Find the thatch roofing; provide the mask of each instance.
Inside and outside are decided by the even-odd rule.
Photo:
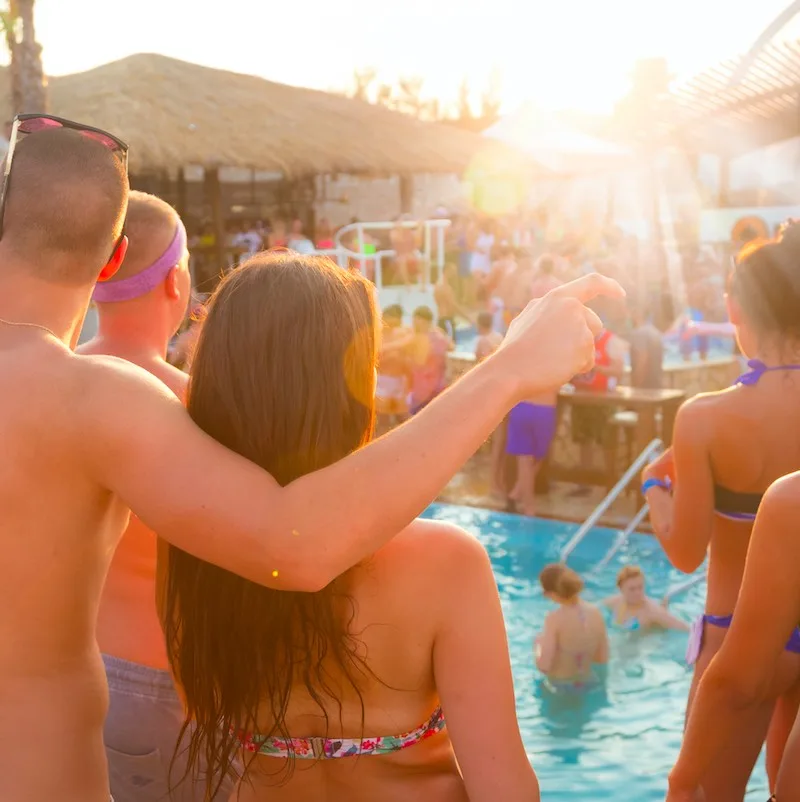
[[[275,83],[253,76],[209,68],[158,55],[140,53],[85,72],[50,79],[51,113],[108,129],[131,144],[130,171],[173,170],[182,165],[225,166],[280,171],[289,176],[339,172],[383,174],[463,172],[475,159],[486,160],[486,142],[478,135],[449,126],[423,122],[376,105],[328,93]],[[492,148],[506,164],[517,160],[509,152]],[[7,91],[0,100],[6,102]]]

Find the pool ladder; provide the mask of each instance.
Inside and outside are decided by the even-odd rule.
[[[562,550],[560,558],[562,563],[566,563],[571,554],[608,509],[627,488],[631,482],[636,478],[645,465],[660,455],[664,446],[661,440],[656,438],[649,443],[629,467],[616,484],[594,510]],[[620,533],[612,546],[596,567],[595,571],[605,567],[625,544],[631,535],[644,519],[649,511],[646,502],[639,510],[624,530]]]

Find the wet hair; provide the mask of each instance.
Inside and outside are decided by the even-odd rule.
[[[492,313],[487,312],[480,312],[477,317],[477,329],[485,329],[492,330],[494,321]]]
[[[430,322],[434,321],[433,320],[433,313],[430,307],[422,305],[418,307],[414,310],[413,317]]]
[[[122,265],[117,273],[109,280],[109,284],[136,275],[154,263],[169,247],[176,233],[179,218],[175,209],[162,199],[150,194],[134,190],[130,192],[125,224],[125,232],[129,240],[129,247]]]
[[[791,223],[783,228],[778,238],[771,241],[755,240],[744,246],[735,259],[735,268],[731,273],[728,285],[729,293],[736,299],[750,323],[762,333],[777,334],[800,339],[800,223]]]
[[[403,310],[401,304],[392,304],[383,309],[383,317],[396,318],[402,319],[403,315]]]
[[[127,172],[119,157],[102,144],[73,130],[62,128],[41,131],[25,136],[16,144],[8,182],[2,241],[30,265],[30,271],[35,270],[38,278],[69,286],[92,285],[111,256],[122,229],[129,191]]]
[[[581,577],[573,570],[562,563],[555,563],[545,566],[539,576],[540,584],[545,592],[554,594],[566,600],[572,599],[582,591],[584,583]]]
[[[192,419],[214,439],[262,467],[282,486],[342,459],[369,441],[374,428],[375,312],[372,287],[364,278],[340,270],[328,257],[262,253],[246,261],[222,281],[212,297],[194,357],[187,406]],[[290,592],[257,585],[171,546],[161,609],[169,662],[186,702],[186,719],[181,736],[190,733],[187,775],[207,766],[206,800],[212,799],[241,747],[230,729],[289,739],[285,719],[294,686],[303,688],[327,722],[331,703],[341,714],[343,689],[351,689],[364,705],[358,682],[372,675],[360,655],[358,638],[350,631],[355,609],[339,578],[319,592]],[[294,769],[291,758],[277,773],[286,780]]]
[[[640,578],[644,579],[644,571],[637,565],[624,565],[618,573],[616,582],[617,587],[621,589],[622,585],[627,581],[631,579]]]

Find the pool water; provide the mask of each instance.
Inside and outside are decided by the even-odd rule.
[[[474,354],[477,341],[477,333],[473,326],[457,327],[455,339],[457,350]],[[679,347],[678,337],[665,337],[664,342],[664,356],[663,361],[665,366],[673,366],[685,363]],[[719,358],[730,357],[733,353],[733,340],[721,338],[710,338],[708,354],[708,358]],[[699,362],[700,360],[697,350],[692,353],[690,362]]]
[[[677,756],[681,740],[684,711],[691,675],[684,662],[687,634],[678,632],[632,633],[610,630],[611,654],[605,685],[582,696],[558,696],[543,688],[533,661],[532,642],[552,604],[542,597],[537,577],[544,564],[559,561],[559,552],[576,529],[575,525],[449,505],[432,505],[425,517],[452,522],[475,534],[489,551],[505,614],[514,677],[519,721],[526,749],[540,780],[543,802],[663,802],[667,776]],[[586,579],[585,600],[597,601],[616,592],[615,577],[622,563],[638,563],[646,573],[648,594],[658,599],[687,578],[671,567],[654,538],[635,534],[612,562],[597,575],[591,569],[603,557],[618,533],[596,528],[578,547],[568,562]],[[671,610],[688,622],[702,611],[706,585],[697,585],[672,601]],[[762,757],[749,786],[747,799],[762,800],[769,796]]]

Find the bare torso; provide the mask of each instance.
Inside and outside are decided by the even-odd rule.
[[[133,515],[115,553],[109,569],[100,604],[97,626],[97,638],[100,649],[103,653],[128,661],[160,670],[169,670],[163,634],[156,612],[155,604],[157,548],[155,535]],[[158,378],[183,401],[188,383],[188,376],[170,365],[163,359],[143,355],[135,351],[127,352],[101,340],[92,340],[77,351],[82,354],[113,354],[140,366]]]
[[[451,285],[445,281],[439,281],[434,288],[434,298],[437,305],[439,318],[451,318],[455,316],[457,311],[457,302],[454,291]]]
[[[703,399],[713,433],[709,449],[709,458],[715,483],[733,491],[745,493],[762,493],[777,479],[800,468],[800,422],[798,389],[788,392],[790,385],[782,392],[780,386],[769,385],[766,377],[756,387],[739,387]],[[732,612],[739,594],[752,527],[749,523],[732,521],[714,514],[712,527],[706,612],[716,615],[726,615]]]
[[[441,610],[447,606],[445,596],[454,589],[439,573],[447,561],[447,544],[439,541],[428,522],[416,522],[368,561],[340,579],[342,589],[355,601],[355,617],[350,631],[360,633],[361,653],[368,655],[370,667],[380,681],[363,680],[364,737],[398,735],[415,729],[428,720],[440,701],[432,668],[435,633],[443,624]],[[446,730],[415,745],[390,754],[323,760],[297,760],[293,777],[287,785],[275,786],[274,774],[283,763],[282,757],[256,757],[251,770],[252,786],[244,782],[238,792],[238,802],[375,802],[406,802],[412,798],[432,802],[469,802]],[[325,736],[325,722],[304,689],[294,690],[287,715],[287,730],[295,737]],[[329,705],[330,722],[327,736],[357,738],[362,735],[361,706],[353,691],[339,681],[343,702],[341,722],[334,702]],[[339,674],[334,668],[333,682]]]
[[[0,395],[0,501],[3,511],[0,527],[5,574],[0,589],[0,707],[0,799],[18,802],[108,802],[108,781],[102,735],[107,702],[105,675],[94,633],[102,587],[117,542],[128,521],[128,509],[108,492],[102,491],[86,472],[80,433],[75,431],[76,414],[85,388],[73,354],[41,332],[21,331],[3,334],[0,344],[0,375],[7,391]]]
[[[576,604],[565,604],[548,615],[549,622],[554,626],[556,632],[557,648],[553,662],[547,674],[550,679],[565,681],[575,681],[584,680],[591,676],[593,663],[598,662],[598,654],[606,636],[605,624],[601,613],[595,606],[579,600]]]

